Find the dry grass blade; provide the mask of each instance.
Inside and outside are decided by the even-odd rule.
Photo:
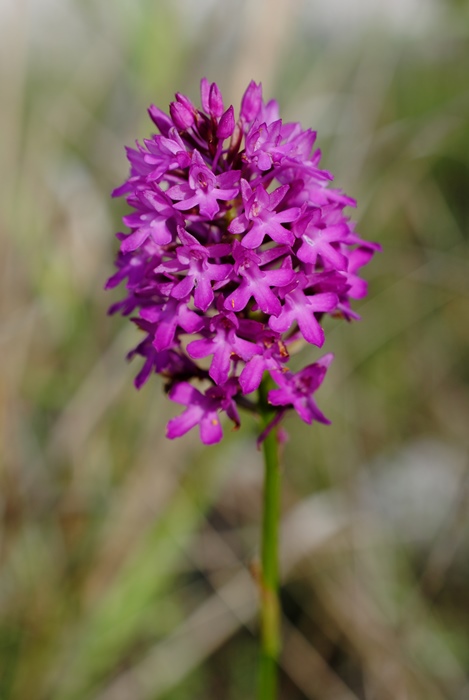
[[[189,673],[225,642],[238,630],[239,626],[249,622],[257,609],[257,598],[254,584],[247,571],[240,571],[231,581],[220,588],[178,627],[170,636],[150,650],[140,662],[130,670],[123,673],[107,688],[96,696],[96,700],[120,700],[131,697],[135,700],[145,700],[159,697],[179,683]]]
[[[282,627],[284,634],[284,645],[281,664],[284,669],[306,697],[312,700],[358,700],[358,696],[350,690],[328,664],[300,632],[284,620]]]

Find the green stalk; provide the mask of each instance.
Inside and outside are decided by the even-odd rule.
[[[264,464],[265,468],[263,502],[260,591],[260,611],[261,643],[259,685],[259,700],[275,700],[277,693],[278,659],[280,651],[280,610],[278,594],[278,537],[280,498],[280,480],[278,430],[275,426],[263,441]],[[260,389],[260,405],[263,431],[276,415],[267,404],[268,380],[263,380]]]

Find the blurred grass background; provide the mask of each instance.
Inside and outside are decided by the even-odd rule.
[[[257,592],[249,569],[257,556],[262,468],[254,444],[256,427],[247,417],[240,432],[212,448],[202,448],[195,433],[173,443],[164,439],[164,425],[177,410],[163,397],[157,377],[137,393],[132,384],[139,360],[129,367],[123,358],[136,341],[135,329],[123,319],[106,317],[107,306],[121,294],[101,291],[110,273],[125,204],[110,201],[109,192],[127,177],[124,146],[152,132],[145,108],[152,102],[165,109],[177,89],[197,101],[200,76],[219,82],[227,102],[237,105],[250,78],[263,81],[265,97],[279,97],[283,117],[317,129],[325,167],[335,172],[337,185],[358,199],[358,231],[384,248],[366,271],[371,293],[358,307],[361,323],[328,323],[326,349],[337,356],[318,401],[333,425],[307,427],[291,416],[284,460],[282,540],[284,635],[280,697],[291,700],[461,700],[469,699],[469,337],[468,270],[469,182],[469,10],[466,2],[435,0],[301,2],[297,0],[166,0],[0,0],[1,343],[0,396],[2,455],[0,478],[0,700],[183,700],[188,697],[241,700],[255,697]]]

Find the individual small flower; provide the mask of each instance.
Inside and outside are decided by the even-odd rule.
[[[231,222],[227,230],[234,234],[246,232],[241,242],[244,247],[255,249],[261,246],[266,236],[280,244],[293,245],[294,237],[291,230],[282,225],[296,220],[301,212],[299,206],[279,211],[277,209],[285,196],[289,188],[285,185],[278,188],[270,194],[259,184],[254,191],[246,180],[242,180],[241,185],[244,207],[244,212]]]
[[[262,172],[270,169],[274,162],[276,152],[276,148],[280,141],[282,123],[280,119],[269,125],[264,123],[259,126],[255,123],[246,136],[246,156],[250,163],[255,163],[258,169]]]
[[[186,347],[190,358],[197,359],[213,356],[209,371],[209,375],[217,385],[223,385],[228,379],[232,360],[247,360],[257,351],[254,343],[239,336],[240,324],[236,316],[232,313],[223,313],[211,318],[208,324],[207,337],[193,341]]]
[[[181,220],[181,215],[172,206],[171,200],[161,191],[157,189],[142,189],[136,193],[133,205],[137,210],[133,213],[123,217],[123,222],[130,228],[135,230],[122,242],[121,251],[125,253],[138,249],[150,236],[157,245],[167,245],[172,239],[176,223]]]
[[[168,395],[170,399],[187,407],[181,415],[170,420],[167,427],[167,437],[171,439],[181,436],[197,425],[199,426],[201,441],[207,445],[217,443],[222,439],[223,433],[219,416],[220,411],[224,410],[234,420],[235,425],[239,425],[239,418],[236,407],[232,397],[233,389],[230,385],[222,389],[216,388],[210,388],[203,394],[187,382],[182,382],[175,385]]]
[[[169,189],[167,193],[170,198],[177,201],[175,208],[184,211],[191,209],[198,205],[200,215],[212,219],[220,210],[219,200],[225,201],[234,198],[239,192],[238,184],[240,176],[240,171],[225,172],[215,176],[196,149],[193,154],[192,161],[189,171],[188,182],[175,185]]]
[[[329,424],[330,422],[322,413],[317,406],[313,396],[316,391],[322,383],[328,368],[333,358],[333,354],[326,354],[316,362],[307,366],[296,374],[273,371],[271,375],[280,388],[268,391],[268,402],[275,406],[292,406],[305,423],[311,424],[314,420],[320,422]]]
[[[328,207],[324,207],[323,210],[319,209],[309,217],[300,237],[301,245],[297,252],[298,260],[316,266],[319,256],[322,265],[328,265],[337,270],[347,270],[349,258],[341,250],[340,244],[347,244],[350,232],[348,224],[339,217],[339,222],[335,222],[337,211],[333,210],[332,216],[328,216]]]
[[[265,371],[275,372],[283,372],[283,365],[289,360],[289,354],[285,345],[275,334],[264,331],[257,342],[258,348],[258,352],[251,357],[246,363],[239,377],[239,382],[244,394],[249,394],[258,389],[263,377]]]
[[[204,376],[198,369],[196,365],[186,355],[174,350],[169,350],[157,351],[154,347],[148,335],[141,343],[128,354],[128,359],[132,359],[135,355],[139,355],[146,359],[140,371],[135,378],[134,383],[137,389],[141,388],[149,378],[152,372],[166,376],[172,379],[176,377],[181,379],[186,377],[191,378],[195,376]],[[141,322],[137,324],[143,329],[145,324]]]
[[[214,298],[214,293],[211,283],[223,281],[231,271],[232,267],[229,263],[221,264],[210,263],[209,259],[213,254],[210,247],[201,245],[196,238],[180,227],[178,232],[182,245],[176,249],[176,258],[163,263],[154,271],[175,273],[184,272],[185,276],[175,284],[170,293],[175,299],[186,299],[194,289],[194,306],[203,311],[207,311]]]
[[[185,145],[176,129],[173,126],[168,133],[168,137],[162,136],[156,136],[152,139],[146,139],[144,142],[145,149],[139,146],[141,159],[145,165],[141,167],[142,170],[149,167],[150,171],[146,176],[144,180],[137,181],[134,185],[138,186],[145,185],[150,182],[160,182],[169,171],[174,169],[187,167],[190,163],[190,156],[186,149]]]
[[[155,328],[154,335],[153,344],[156,350],[161,351],[172,347],[178,327],[187,333],[194,333],[201,329],[203,325],[203,319],[194,312],[183,302],[171,298],[166,301],[149,307],[144,307],[141,311],[141,317],[153,323]]]
[[[305,294],[304,289],[308,282],[305,276],[300,273],[289,291],[285,293],[285,303],[278,317],[270,317],[269,324],[271,329],[280,333],[286,332],[296,323],[305,340],[319,347],[324,344],[325,334],[316,317],[318,313],[332,312],[338,304],[338,298],[336,294],[331,292],[325,292],[314,294]]]
[[[141,357],[143,363],[134,383],[140,389],[154,372],[165,379],[170,399],[186,407],[182,414],[168,422],[168,438],[178,437],[199,424],[202,442],[211,445],[222,438],[221,417],[225,414],[239,426],[238,406],[259,412],[263,398],[255,395],[267,374],[278,384],[267,396],[277,414],[260,439],[293,407],[306,422],[328,422],[315,404],[314,395],[333,356],[329,354],[295,374],[288,367],[290,356],[300,340],[320,348],[324,344],[327,315],[358,318],[350,302],[366,295],[366,283],[357,273],[380,247],[360,238],[344,209],[357,205],[353,199],[331,186],[332,174],[320,168],[320,151],[315,148],[316,133],[296,123],[283,123],[276,100],[263,101],[261,85],[251,82],[243,96],[238,117],[232,105],[226,107],[219,87],[204,78],[200,85],[201,110],[186,96],[177,92],[167,114],[152,104],[148,112],[157,132],[126,151],[131,168],[128,179],[112,193],[125,198],[131,210],[123,219],[130,232],[117,234],[120,244],[115,273],[107,282],[108,290],[125,283],[126,295],[109,309],[129,317],[144,336],[128,357]]]
[[[238,312],[245,309],[250,299],[254,298],[258,308],[266,314],[278,316],[281,311],[281,305],[279,299],[271,289],[284,287],[292,282],[296,274],[289,266],[275,269],[261,269],[265,256],[255,254],[235,241],[233,245],[234,270],[239,276],[241,283],[227,298],[224,305],[226,310]]]

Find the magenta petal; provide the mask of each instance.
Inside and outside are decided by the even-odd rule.
[[[207,277],[201,276],[198,280],[197,285],[195,289],[194,296],[194,303],[196,307],[205,312],[211,304],[214,298],[214,293],[210,281]]]
[[[248,224],[247,220],[244,214],[243,214],[233,219],[228,228],[229,233],[238,234],[242,233],[247,230]]]
[[[320,247],[319,252],[324,260],[328,263],[334,268],[338,270],[346,270],[348,266],[348,260],[346,256],[341,253],[335,248],[331,245],[326,243]]]
[[[189,295],[192,290],[194,286],[194,278],[190,275],[188,275],[178,283],[171,291],[171,296],[177,299],[183,299]]]
[[[284,306],[281,313],[278,317],[272,316],[269,320],[269,324],[270,328],[276,332],[282,333],[288,330],[292,324],[294,320],[295,316],[294,309]]]
[[[223,438],[223,433],[220,420],[216,413],[211,413],[202,417],[200,424],[200,434],[202,442],[207,445],[218,443]]]
[[[305,405],[305,401],[298,401],[294,403],[294,407],[300,417],[305,423],[310,424],[313,422],[313,417],[310,406]],[[312,400],[307,403],[311,404]]]
[[[219,188],[223,190],[230,189],[235,191],[232,196],[234,196],[239,192],[241,171],[237,170],[231,170],[224,172],[217,175],[216,180]]]
[[[157,306],[151,306],[149,307],[145,307],[140,310],[140,314],[141,318],[152,323],[159,322],[162,316],[162,312],[161,307]]]
[[[273,389],[268,392],[268,403],[272,405],[277,406],[288,405],[291,401],[290,396],[282,389]]]
[[[258,156],[257,160],[257,164],[258,168],[262,171],[269,170],[272,165],[272,156],[268,153],[261,151]]]
[[[174,206],[175,209],[182,211],[186,211],[199,204],[199,198],[197,194],[193,196],[188,198],[182,201],[178,201]]]
[[[265,225],[265,233],[269,235],[272,239],[281,244],[292,245],[295,238],[292,232],[284,227],[274,219],[272,219]]]
[[[227,381],[229,373],[231,361],[231,351],[228,345],[219,344],[215,351],[209,371],[210,377],[214,380],[217,385],[222,385]]]
[[[253,195],[253,190],[248,182],[243,178],[241,178],[240,183],[241,190],[242,196],[244,202],[247,203]]]
[[[202,107],[206,114],[209,114],[210,106],[209,107],[210,84],[205,77],[201,79],[200,87],[201,101]]]
[[[254,249],[260,246],[262,243],[266,234],[264,226],[260,225],[253,225],[250,231],[248,231],[241,241],[241,244],[245,247],[249,249]]]
[[[280,212],[275,215],[275,220],[280,223],[290,222],[294,222],[299,217],[301,213],[301,209],[298,207],[293,207],[295,208],[288,209]]]
[[[179,185],[175,185],[169,188],[166,193],[172,199],[177,200],[181,200],[185,199],[187,195],[189,195],[193,192],[187,183]]]
[[[221,117],[223,113],[224,108],[222,96],[217,84],[213,82],[210,87],[209,98],[209,111],[211,115],[217,119]]]
[[[134,384],[137,389],[139,389],[145,384],[149,377],[153,369],[154,365],[152,356],[147,358],[143,366],[136,376],[134,380]]]
[[[328,368],[334,359],[334,354],[332,353],[327,353],[318,360],[315,364],[326,369]]]
[[[177,437],[180,437],[186,433],[199,423],[201,416],[201,410],[195,406],[190,406],[180,415],[170,420],[167,425],[166,435],[169,439],[173,439]]]
[[[278,299],[271,290],[264,280],[259,280],[251,286],[251,292],[260,310],[267,314],[278,316],[281,312],[281,305]]]
[[[312,310],[320,312],[329,312],[335,309],[337,305],[338,301],[337,295],[333,293],[321,293],[311,296],[307,297],[308,299],[309,305]]]
[[[229,274],[232,270],[232,265],[228,264],[224,264],[214,265],[209,264],[210,275],[210,279],[216,281],[221,281],[227,278]]]
[[[182,303],[179,308],[178,318],[179,324],[185,332],[190,333],[194,333],[198,331],[203,327],[204,323],[204,319],[195,312],[187,308],[186,304]]]
[[[258,347],[253,343],[249,341],[245,340],[241,338],[237,338],[233,346],[235,353],[245,361],[249,360],[258,350]]]
[[[269,203],[270,209],[272,210],[276,209],[290,188],[286,184],[279,187],[273,192],[270,194]]]
[[[193,387],[190,383],[186,382],[179,382],[173,386],[169,394],[169,398],[173,401],[187,406],[196,398],[202,396],[198,390]]]
[[[152,120],[163,135],[167,137],[169,130],[173,125],[171,119],[161,110],[154,105],[151,105],[148,109],[148,113]]]
[[[166,220],[159,220],[155,218],[151,224],[149,228],[150,234],[155,243],[159,245],[166,245],[171,242],[172,236],[170,231],[167,226]]]
[[[279,268],[279,269],[264,271],[264,278],[269,286],[276,286],[280,287],[285,286],[291,283],[296,276],[296,272],[289,268]]]
[[[351,283],[350,289],[348,291],[349,296],[355,299],[361,299],[367,295],[368,287],[368,283],[364,280],[358,277],[354,277],[351,279],[349,279],[349,283]]]
[[[160,323],[156,330],[153,345],[157,351],[162,351],[172,346],[177,326],[177,318],[170,318]]]
[[[265,367],[265,361],[262,355],[256,354],[247,362],[240,375],[239,380],[241,386],[244,394],[248,394],[256,390],[260,385]]]
[[[213,340],[209,339],[198,339],[200,340],[195,340],[189,343],[187,347],[187,350],[190,356],[195,359],[200,359],[209,356],[215,352],[215,346]]]
[[[324,344],[325,337],[324,332],[314,315],[314,314],[305,310],[298,311],[297,319],[300,330],[304,338],[310,343],[320,347]]]
[[[251,291],[249,285],[243,280],[239,287],[230,294],[227,298],[224,304],[224,308],[231,311],[237,312],[242,310],[245,308],[251,297]]]
[[[326,424],[330,424],[330,422],[319,409],[314,401],[311,396],[306,403],[306,401],[299,401],[295,402],[294,407],[301,419],[308,424],[311,424],[315,420],[322,423]]]
[[[199,195],[199,210],[201,215],[208,217],[211,221],[219,211],[220,207],[214,194],[210,193],[210,194],[203,198]],[[215,190],[211,192],[217,192]]]
[[[251,81],[242,98],[240,114],[242,119],[243,119],[247,122],[251,122],[257,115],[262,105],[262,88],[261,84],[257,85],[254,81]]]
[[[126,237],[121,244],[121,252],[126,253],[131,252],[137,249],[140,245],[146,241],[150,233],[148,227],[143,229],[138,229],[134,232]]]

